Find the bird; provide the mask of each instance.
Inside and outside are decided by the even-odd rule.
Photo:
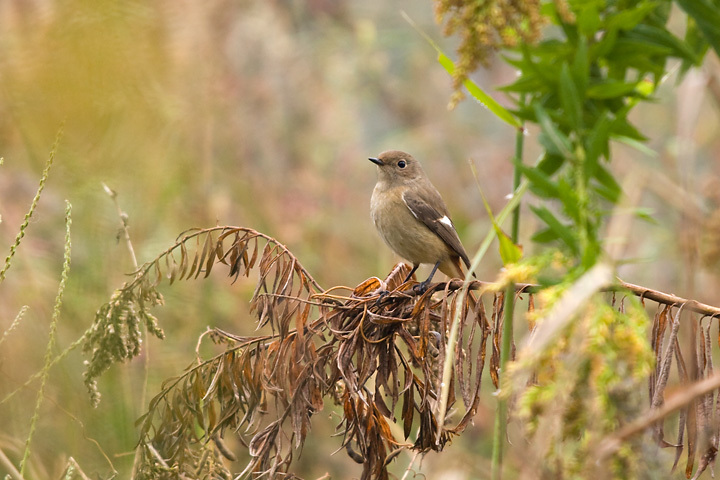
[[[462,263],[469,270],[471,266],[469,259],[451,219],[447,207],[440,194],[424,172],[421,165],[411,154],[397,150],[388,150],[368,159],[377,166],[377,181],[371,197],[371,216],[374,224],[383,240],[396,254],[412,263],[412,269],[403,283],[409,280],[421,264],[434,265],[427,279],[415,287],[421,293],[425,292],[438,269],[450,278],[464,278]]]

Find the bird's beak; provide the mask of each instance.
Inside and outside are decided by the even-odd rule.
[[[370,157],[367,159],[379,166],[383,166],[384,164],[380,159],[372,157]]]

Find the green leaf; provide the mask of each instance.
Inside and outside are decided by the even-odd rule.
[[[582,7],[577,16],[577,27],[581,35],[586,36],[593,36],[600,29],[601,23],[600,15],[598,11],[598,5],[591,2],[590,3]]]
[[[462,84],[468,89],[469,93],[486,107],[499,118],[517,129],[522,128],[521,122],[517,119],[506,109],[493,98],[473,82],[468,79]],[[404,17],[417,32],[424,37],[427,42],[435,49],[438,55],[438,61],[452,77],[454,73],[455,67],[452,61],[428,35],[424,32],[403,12]]]
[[[618,142],[623,143],[652,158],[656,158],[659,156],[657,152],[649,147],[644,143],[635,139],[623,136],[619,136],[615,138]]]
[[[500,119],[512,126],[516,128],[522,128],[522,124],[506,109],[493,98],[472,81],[467,79],[462,83],[471,95]],[[436,47],[438,51],[438,61],[452,77],[454,73],[455,68],[452,60]]]
[[[552,198],[557,199],[560,195],[557,186],[550,177],[537,167],[533,168],[523,164],[515,158],[515,168],[518,168],[528,180],[530,189],[538,196],[544,198]]]
[[[601,164],[597,164],[594,177],[599,183],[602,188],[597,188],[598,192],[613,203],[617,203],[619,200],[622,193],[621,187],[609,171]]]
[[[526,71],[512,83],[499,87],[498,90],[507,92],[526,93],[530,93],[534,94],[539,92],[543,92],[547,90],[547,86],[541,78],[533,73]]]
[[[536,116],[542,130],[540,141],[550,154],[557,154],[567,158],[572,158],[572,145],[567,136],[558,129],[548,114],[538,102],[533,104]]]
[[[600,41],[591,45],[590,50],[592,58],[606,57],[615,47],[618,37],[618,31],[615,29],[609,29],[605,34]]]
[[[612,117],[606,109],[600,116],[593,128],[589,133],[587,137],[585,149],[585,174],[586,178],[592,178],[595,173],[597,165],[601,156],[607,156],[609,152],[609,148],[610,128],[612,124]]]
[[[642,21],[657,7],[659,3],[654,1],[649,1],[645,2],[641,2],[634,8],[624,9],[608,17],[606,21],[606,28],[609,29],[628,30],[632,29]]]
[[[615,61],[620,61],[626,63],[631,64],[640,60],[647,62],[652,61],[652,57],[665,57],[673,55],[673,49],[668,46],[649,42],[641,38],[634,38],[628,35],[625,35],[618,38],[612,51],[609,56]]]
[[[584,97],[589,81],[589,68],[590,60],[588,52],[586,37],[580,37],[578,41],[577,48],[571,69],[571,72],[579,93],[581,97]]]
[[[625,118],[619,117],[612,122],[611,132],[611,136],[615,137],[618,136],[622,137],[623,136],[633,140],[644,141],[648,139],[638,131],[636,127],[631,124]]]
[[[536,169],[548,176],[552,175],[560,169],[565,162],[565,160],[562,156],[556,155],[545,154],[537,165]]]
[[[498,226],[496,222],[493,223],[499,243],[499,253],[504,266],[516,263],[521,260],[523,252],[522,247],[513,243],[511,238]]]
[[[706,55],[709,45],[704,36],[698,27],[697,22],[692,17],[687,16],[685,35],[685,41],[693,51],[697,57],[701,59]],[[692,65],[690,62],[684,60],[680,73],[681,78],[689,70]]]
[[[698,64],[698,59],[689,45],[663,28],[656,27],[644,24],[639,24],[633,30],[627,33],[627,37],[640,41],[647,46],[655,45],[669,49],[677,57],[685,60],[694,64]]]
[[[569,43],[560,41],[556,39],[545,40],[534,46],[522,43],[520,48],[527,67],[523,71],[533,73],[543,80],[546,85],[554,87],[557,83],[558,74],[557,68],[553,68],[557,63],[558,59],[564,59],[574,52],[574,48]]]
[[[720,54],[720,7],[716,1],[706,0],[677,0],[677,4],[691,17],[695,20],[698,28],[703,34],[708,42],[719,56]]]
[[[614,205],[618,203],[620,197],[618,192],[611,190],[600,184],[595,184],[591,186],[595,193],[596,193]]]
[[[632,209],[632,213],[638,218],[655,225],[659,225],[659,223],[654,216],[655,212],[652,208],[644,207],[637,207]]]
[[[558,24],[559,18],[554,2],[541,2],[540,9],[540,14],[544,17],[550,19],[554,24]]]
[[[576,222],[580,219],[579,204],[579,200],[573,188],[566,179],[561,178],[558,182],[558,186],[559,198],[563,205],[565,213],[573,220]]]
[[[514,243],[509,235],[504,232],[500,226],[499,222],[495,218],[488,202],[481,188],[480,192],[482,200],[492,224],[499,242],[499,252],[504,266],[518,262],[522,257],[522,247]],[[475,174],[477,173],[473,170]]]
[[[532,235],[531,240],[536,243],[550,243],[555,241],[559,239],[559,237],[555,231],[549,228],[546,228]]]
[[[531,210],[543,221],[547,224],[549,229],[560,239],[566,244],[574,254],[578,254],[580,249],[579,248],[577,238],[571,229],[562,223],[545,207],[540,207],[530,206]]]
[[[561,67],[559,95],[562,107],[567,117],[573,128],[577,130],[582,128],[582,102],[576,86],[571,75],[569,65],[564,62]]]
[[[657,5],[647,17],[645,23],[658,26],[667,25],[671,13],[673,9],[673,2],[669,1],[662,1],[661,3],[653,2],[656,6]]]

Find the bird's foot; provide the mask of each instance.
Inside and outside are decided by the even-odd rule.
[[[414,292],[418,295],[423,295],[427,290],[430,284],[429,279],[428,280],[415,284],[412,288]]]
[[[375,306],[379,308],[382,304],[384,300],[390,293],[388,290],[383,290],[379,292],[379,296],[375,302]]]

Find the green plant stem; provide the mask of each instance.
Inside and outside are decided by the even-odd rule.
[[[6,258],[3,266],[0,270],[0,283],[4,280],[11,264],[11,261],[19,246],[31,219],[38,204],[41,195],[44,188],[54,161],[55,155],[58,149],[63,130],[63,126],[61,126],[57,133],[56,138],[42,174],[38,189],[33,199],[29,210],[25,216],[15,240]]]
[[[513,243],[517,244],[519,240],[519,229],[520,211],[519,205],[512,211],[511,239]],[[515,147],[517,160],[521,162],[523,157],[524,137],[524,128],[520,128],[516,134],[516,140]],[[514,169],[513,182],[513,191],[517,190],[521,181],[521,172],[519,168],[515,167]]]
[[[443,366],[443,372],[440,383],[440,398],[437,408],[437,425],[443,425],[445,419],[453,366],[455,358],[455,349],[462,309],[457,307],[454,314],[447,342],[446,354]],[[472,281],[472,274],[480,264],[492,241],[497,235],[494,227],[488,233],[472,259],[462,287],[459,291],[456,301],[458,305],[462,305],[468,292],[468,286]],[[496,217],[496,223],[501,226],[506,219],[519,204],[520,200],[527,190],[529,185],[527,181],[523,181],[513,193],[513,196]],[[438,440],[443,430],[438,429]]]
[[[26,440],[24,452],[20,465],[20,472],[23,477],[25,474],[25,470],[30,453],[30,447],[32,440],[39,418],[40,410],[44,396],[44,390],[52,361],[52,354],[55,347],[57,332],[57,325],[59,321],[63,296],[70,268],[71,254],[71,239],[70,235],[71,217],[71,206],[70,202],[66,201],[66,214],[65,218],[66,228],[64,259],[60,282],[54,306],[50,327],[49,338],[46,350],[43,369],[41,377],[41,382],[32,419],[28,436]]]
[[[0,338],[0,346],[10,334],[19,324],[25,314],[29,308],[29,305],[24,305],[20,310],[11,324],[8,328],[2,335]]]
[[[498,396],[498,403],[496,414],[493,443],[492,470],[492,476],[493,480],[498,480],[502,478],[502,469],[503,449],[507,428],[507,419],[508,403],[506,398],[502,394]],[[504,377],[506,366],[510,358],[510,351],[512,347],[512,337],[515,290],[514,284],[511,283],[506,289],[504,297],[504,315],[501,350],[500,351],[500,367],[501,379]]]
[[[575,148],[576,161],[572,163],[572,167],[575,171],[576,184],[575,189],[578,199],[579,206],[578,211],[580,217],[578,221],[579,227],[581,257],[581,261],[588,269],[592,264],[587,265],[588,259],[592,258],[594,260],[595,255],[590,250],[590,236],[589,227],[588,208],[590,203],[588,192],[588,179],[586,174],[584,165],[586,161],[584,151],[580,148]]]
[[[503,449],[507,428],[507,399],[501,394],[498,400],[494,430],[492,459],[491,463],[493,480],[500,480],[502,476],[502,467]],[[506,289],[504,297],[504,316],[502,336],[502,343],[500,353],[500,366],[501,378],[505,376],[506,366],[510,358],[510,351],[512,347],[512,340],[515,292],[515,285],[511,283]],[[512,212],[511,240],[514,244],[518,244],[520,211],[518,204]],[[517,163],[522,163],[524,142],[524,128],[520,128],[516,133],[515,152]],[[518,189],[521,179],[521,173],[519,168],[515,165],[513,179],[513,192]],[[525,99],[520,99],[523,104]]]

